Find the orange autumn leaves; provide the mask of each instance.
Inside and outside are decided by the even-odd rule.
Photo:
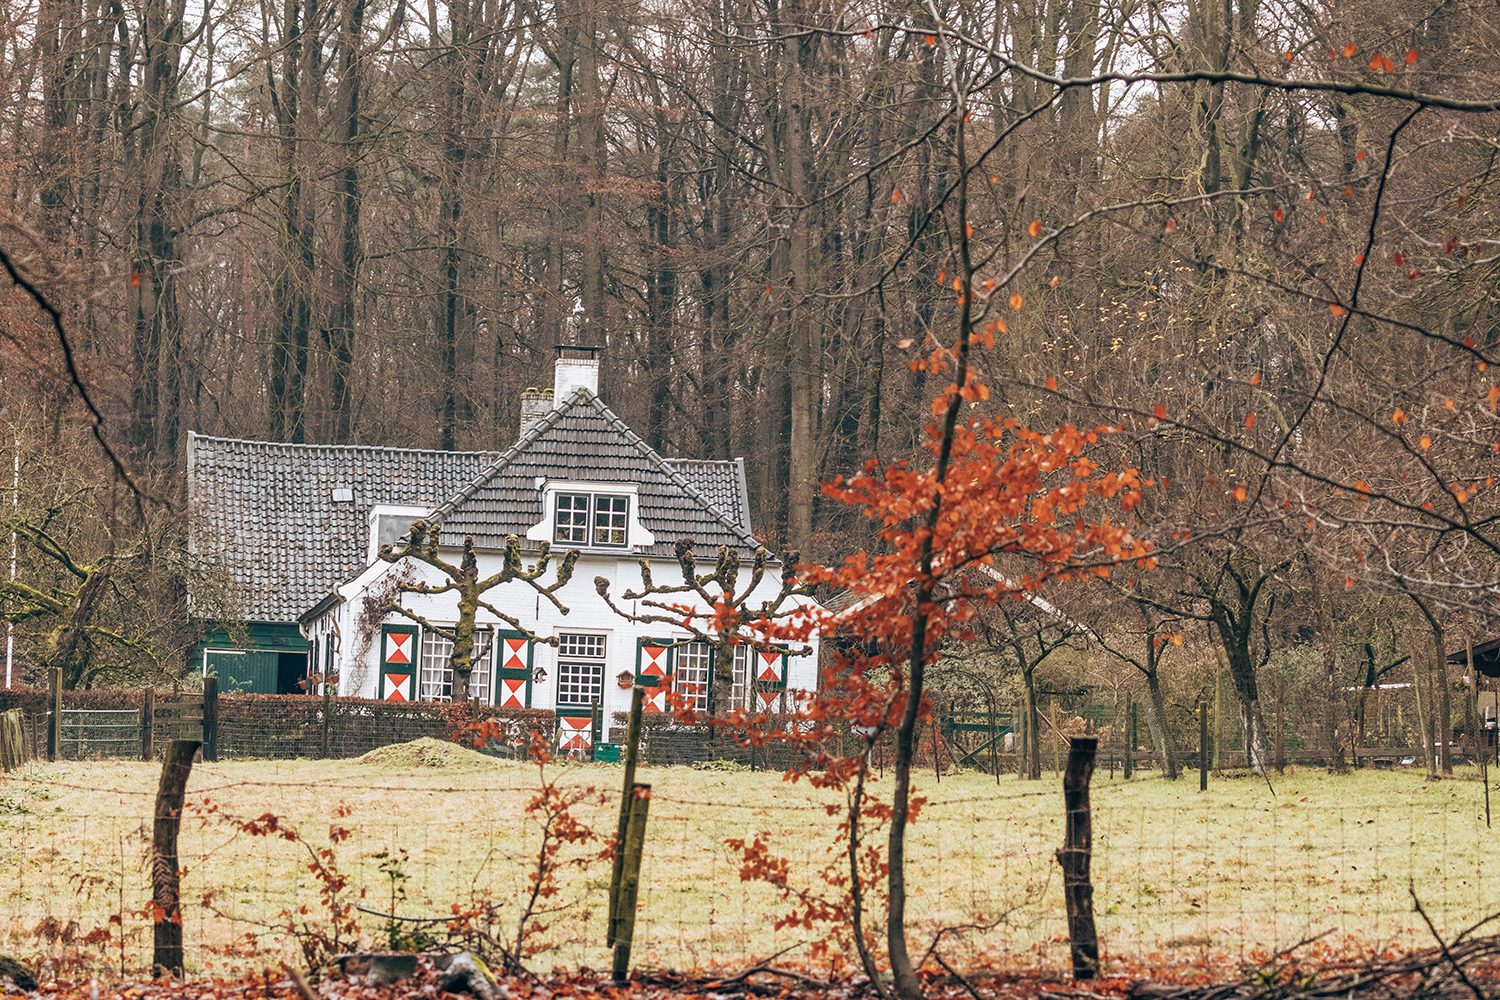
[[[879,547],[852,555],[838,566],[808,569],[804,579],[873,597],[864,609],[840,619],[840,627],[871,642],[898,648],[911,640],[912,616],[901,611],[915,586],[959,596],[928,609],[933,640],[970,620],[982,605],[1055,581],[1108,575],[1118,565],[1149,568],[1154,564],[1152,544],[1137,537],[1117,515],[1134,509],[1151,483],[1134,468],[1105,469],[1089,454],[1110,430],[1063,424],[1047,432],[1035,431],[1008,417],[988,417],[957,425],[952,438],[948,473],[940,478],[935,464],[919,468],[909,463],[869,464],[859,474],[825,485],[824,494],[852,507],[878,525]],[[988,393],[972,382],[961,390],[951,385],[933,400],[934,411],[945,411],[955,391],[964,400],[983,399]],[[941,430],[934,424],[928,428],[927,450],[936,457],[941,447]],[[979,569],[1003,567],[1007,576],[998,578]],[[924,570],[923,546],[930,546],[931,557]]]

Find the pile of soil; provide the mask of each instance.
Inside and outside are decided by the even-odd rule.
[[[370,751],[357,759],[358,763],[388,770],[439,769],[446,770],[471,770],[494,767],[494,758],[447,741],[425,737],[410,742],[390,745]]]

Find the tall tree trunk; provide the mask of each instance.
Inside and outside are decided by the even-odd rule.
[[[141,28],[144,44],[138,145],[134,149],[134,172],[140,184],[136,210],[134,252],[130,280],[133,311],[133,362],[140,381],[131,401],[131,439],[138,448],[152,450],[172,463],[176,454],[181,386],[181,327],[176,279],[181,266],[176,249],[177,211],[181,196],[181,168],[173,135],[184,11],[180,0],[146,0],[141,12]]]
[[[1148,694],[1147,705],[1147,723],[1151,734],[1158,763],[1165,778],[1175,781],[1179,776],[1179,767],[1174,747],[1167,727],[1166,706],[1158,672],[1154,668],[1144,675]]]
[[[274,327],[271,334],[271,373],[269,390],[270,430],[273,438],[301,442],[305,437],[305,391],[311,320],[310,298],[313,266],[313,204],[307,160],[311,154],[312,120],[316,110],[315,101],[309,100],[317,45],[318,0],[285,0],[283,11],[283,76],[275,89],[281,165],[286,185],[282,206],[276,276],[272,291]]]
[[[1451,700],[1446,660],[1444,631],[1440,620],[1428,602],[1409,592],[1408,596],[1426,621],[1430,639],[1431,668],[1426,672],[1431,682],[1426,687],[1427,714],[1430,720],[1423,728],[1429,734],[1424,757],[1428,762],[1428,779],[1437,777],[1434,765],[1443,775],[1451,776],[1453,772],[1451,745]],[[1425,657],[1413,656],[1414,668],[1416,663]],[[1432,761],[1436,755],[1436,766]]]
[[[344,0],[336,58],[339,77],[336,106],[340,127],[339,131],[341,160],[337,181],[337,264],[331,276],[332,296],[331,316],[325,336],[328,359],[328,407],[331,417],[331,438],[337,444],[351,441],[353,426],[352,373],[354,359],[361,250],[360,123],[360,50],[366,0]]]

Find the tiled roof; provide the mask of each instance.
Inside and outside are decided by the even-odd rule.
[[[559,408],[545,415],[506,452],[451,452],[360,446],[302,445],[190,435],[188,448],[189,546],[200,561],[225,570],[229,602],[249,621],[290,622],[367,564],[370,507],[379,504],[425,507],[442,519],[446,544],[471,534],[480,547],[499,548],[507,534],[522,535],[542,517],[537,478],[637,484],[643,525],[658,539],[645,555],[671,556],[677,539],[690,538],[700,553],[710,553],[725,543],[747,551],[759,543],[751,536],[742,461],[667,460],[652,450],[592,393],[582,389]],[[353,501],[334,501],[334,489],[350,489]]]
[[[433,517],[441,523],[444,544],[457,545],[467,535],[481,548],[500,548],[507,534],[522,535],[544,517],[538,480],[564,479],[582,482],[634,484],[639,491],[641,523],[656,537],[656,544],[644,550],[646,555],[672,555],[677,540],[690,539],[699,553],[709,553],[726,544],[748,552],[761,543],[670,463],[653,450],[588,389],[579,389],[558,407],[530,426],[518,441],[464,489],[434,511]],[[693,469],[695,479],[720,490],[723,472]]]
[[[722,461],[685,459],[664,459],[665,464],[684,478],[733,521],[747,532],[752,531],[743,458]]]
[[[291,622],[339,583],[358,573],[367,559],[369,509],[376,504],[433,507],[452,495],[494,461],[494,452],[447,452],[360,446],[298,445],[190,435],[188,447],[189,548],[203,563],[224,568],[230,604],[250,621]],[[334,502],[333,489],[350,489],[353,502]]]

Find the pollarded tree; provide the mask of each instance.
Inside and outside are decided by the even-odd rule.
[[[727,546],[720,546],[713,570],[700,573],[691,542],[680,539],[675,546],[675,555],[683,582],[674,584],[656,582],[648,560],[641,560],[642,586],[638,589],[626,589],[622,599],[638,602],[646,611],[631,612],[618,605],[609,594],[610,581],[603,576],[595,578],[596,591],[614,613],[631,622],[681,628],[711,649],[713,671],[708,698],[709,714],[723,713],[731,701],[736,647],[748,645],[755,649],[781,649],[764,637],[799,614],[800,599],[808,596],[811,590],[795,576],[796,553],[788,554],[776,589],[756,597],[775,561],[765,547],[757,548],[749,561],[748,574],[741,554]]]
[[[550,583],[546,582],[554,556],[548,542],[541,542],[535,562],[527,565],[523,560],[521,539],[515,535],[507,536],[499,570],[481,577],[473,537],[465,537],[457,564],[440,549],[441,526],[419,519],[397,543],[380,547],[379,558],[394,565],[407,558],[438,571],[445,578],[437,584],[395,577],[390,590],[370,597],[362,620],[376,622],[390,615],[398,615],[451,642],[452,701],[468,701],[470,680],[475,663],[489,651],[476,648],[477,616],[482,609],[534,641],[556,644],[556,637],[537,637],[521,620],[497,607],[486,597],[495,589],[512,582],[522,583],[566,615],[569,610],[556,595],[571,579],[579,554],[574,548],[564,552]],[[455,625],[438,625],[405,604],[408,595],[433,596],[453,594],[457,603]]]

